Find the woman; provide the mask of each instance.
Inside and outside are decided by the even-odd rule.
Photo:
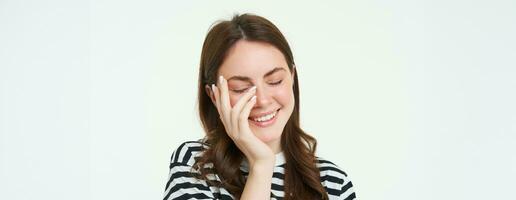
[[[331,162],[315,156],[316,140],[301,129],[299,123],[299,91],[297,75],[292,52],[286,40],[276,26],[266,19],[256,15],[244,14],[234,16],[231,21],[221,21],[211,28],[205,39],[201,55],[198,90],[199,114],[206,136],[202,140],[183,143],[173,154],[171,159],[169,179],[166,186],[164,199],[344,199],[355,199],[355,194],[352,185],[346,174]]]

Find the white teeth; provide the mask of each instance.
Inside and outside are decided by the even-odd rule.
[[[256,118],[253,118],[252,120],[260,122],[265,121],[267,121],[273,118],[277,113],[277,111],[276,111],[272,113],[271,114]]]

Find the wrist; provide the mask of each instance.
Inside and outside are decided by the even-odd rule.
[[[251,164],[250,165],[250,173],[254,172],[259,173],[261,173],[272,172],[274,168],[275,163],[275,159],[271,159],[269,160],[264,160],[256,161]]]

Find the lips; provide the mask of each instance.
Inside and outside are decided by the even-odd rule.
[[[249,119],[257,119],[262,117],[266,117],[267,115],[276,114],[277,114],[277,111],[281,110],[279,109],[275,109],[275,110],[263,113],[257,114],[253,116],[249,116]]]
[[[278,115],[280,109],[277,109],[277,110],[270,112],[264,114],[258,115],[255,117],[249,117],[249,121],[253,124],[259,127],[265,127],[270,125],[274,123],[275,122]]]
[[[263,121],[267,121],[273,118],[277,113],[277,111],[275,111],[269,114],[263,115],[259,117],[256,117],[250,118],[254,121],[262,122]]]

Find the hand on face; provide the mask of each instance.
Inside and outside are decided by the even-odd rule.
[[[238,101],[233,107],[231,107],[227,82],[221,75],[218,82],[218,86],[212,85],[211,89],[215,99],[214,103],[217,109],[223,124],[229,137],[233,140],[236,145],[244,154],[247,158],[251,167],[257,164],[273,164],[275,157],[274,153],[271,148],[253,134],[249,125],[248,118],[251,110],[256,102],[256,87],[249,89]]]

